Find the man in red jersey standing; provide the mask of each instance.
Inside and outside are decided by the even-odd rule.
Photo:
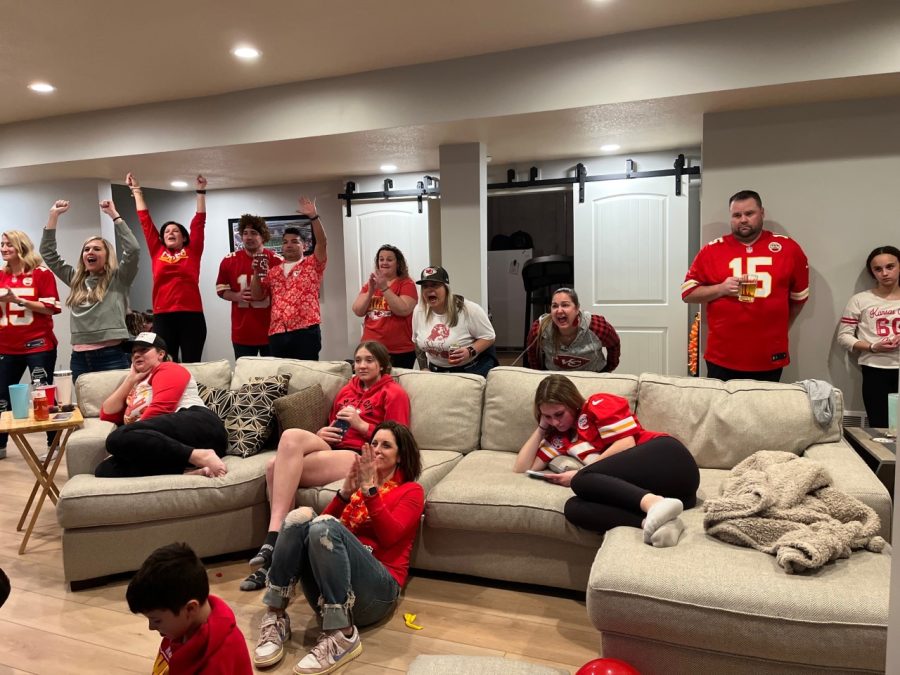
[[[758,192],[743,189],[729,199],[731,234],[714,240],[702,248],[692,263],[682,286],[683,302],[706,304],[708,333],[705,357],[708,377],[726,380],[745,378],[777,382],[789,361],[788,330],[809,296],[809,278],[807,258],[799,245],[788,237],[763,229],[765,213]]]

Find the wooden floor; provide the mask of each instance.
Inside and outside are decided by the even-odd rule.
[[[47,501],[24,556],[17,554],[22,535],[15,528],[34,480],[18,451],[10,441],[7,458],[0,461],[0,566],[12,580],[12,594],[0,611],[0,675],[25,673],[46,674],[149,673],[160,637],[148,631],[145,618],[130,613],[124,599],[127,578],[85,591],[70,592],[63,580],[60,535],[53,505]],[[418,654],[491,655],[553,665],[574,672],[580,665],[598,656],[599,635],[588,621],[583,597],[477,581],[412,575],[396,614],[385,624],[362,631],[364,650],[342,673],[403,673]],[[244,560],[211,563],[208,567],[211,590],[231,605],[251,650],[255,645],[258,623],[262,615],[261,592],[240,592],[238,582],[249,572]],[[318,629],[311,611],[305,603],[296,602],[291,611],[294,633],[285,661],[271,673],[288,673],[314,640]],[[421,632],[407,628],[402,619],[405,612],[416,613]],[[40,436],[30,436],[34,448],[42,446]]]

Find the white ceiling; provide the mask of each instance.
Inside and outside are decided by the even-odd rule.
[[[0,0],[0,124],[79,112],[196,97],[660,27],[837,3],[841,0],[306,0],[255,2],[232,0],[159,0],[141,5],[107,0]],[[486,143],[496,167],[522,161],[588,156],[612,133],[628,152],[698,146],[703,112],[828,99],[876,96],[900,92],[900,76],[759,88],[752,97],[731,92],[663,99],[301,139],[114,158],[104,158],[0,170],[0,184],[92,176],[120,181],[126,170],[138,171],[146,185],[164,187],[187,168],[216,176],[216,187],[237,187],[375,174],[386,155],[402,160],[405,171],[432,170],[438,166],[437,146],[477,138]],[[239,42],[252,43],[264,52],[257,64],[237,62],[228,51]],[[24,88],[33,80],[47,80],[59,88],[53,95],[39,96]],[[324,162],[303,162],[304,156],[328,157]]]

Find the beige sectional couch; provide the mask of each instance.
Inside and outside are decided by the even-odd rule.
[[[569,490],[512,473],[513,455],[533,428],[532,395],[544,373],[500,366],[486,378],[401,370],[394,373],[411,398],[413,431],[423,450],[427,507],[413,559],[413,567],[587,591],[588,614],[601,633],[604,655],[626,659],[646,672],[875,672],[883,668],[890,554],[857,553],[813,574],[786,575],[768,555],[714,541],[702,533],[702,507],[684,514],[687,531],[677,547],[657,550],[644,544],[636,528],[616,528],[603,537],[571,527],[562,514]],[[61,492],[57,516],[62,527],[65,574],[70,583],[137,568],[150,549],[176,539],[188,540],[203,557],[252,548],[263,539],[267,518],[264,472],[270,451],[246,459],[227,457],[228,476],[218,479],[172,476],[131,479],[94,479],[92,469],[103,456],[103,439],[111,427],[95,418],[104,396],[115,386],[122,373],[100,373],[81,377],[77,390],[87,424],[71,436],[68,458],[69,479]],[[571,378],[585,395],[604,390],[629,398],[645,428],[670,432],[688,444],[701,466],[700,500],[715,494],[729,468],[758,449],[787,450],[819,460],[829,467],[837,487],[871,505],[882,519],[882,536],[889,538],[892,501],[884,488],[841,437],[842,400],[838,391],[834,421],[824,429],[815,424],[805,393],[798,386],[744,381],[728,383],[692,378],[573,373]],[[318,382],[331,397],[350,375],[349,365],[244,357],[231,372],[228,362],[189,365],[196,378],[210,386],[235,388],[252,377],[291,372],[290,392]],[[322,509],[340,484],[298,491],[298,502]]]

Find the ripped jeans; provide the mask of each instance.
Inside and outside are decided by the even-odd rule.
[[[262,601],[269,607],[284,609],[288,604],[298,580],[310,606],[320,614],[323,630],[341,629],[351,625],[366,626],[381,620],[394,609],[401,589],[384,565],[338,520],[330,516],[318,516],[307,506],[288,513],[277,540],[268,574],[267,589]]]

